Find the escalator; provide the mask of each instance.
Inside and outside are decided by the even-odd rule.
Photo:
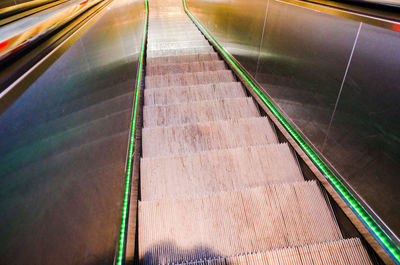
[[[307,67],[295,70],[298,65],[315,66],[314,71],[325,61],[334,68],[335,60],[324,60],[319,49],[331,55],[329,49],[340,45],[320,45],[317,50],[299,44],[304,39],[317,43],[322,37],[316,34],[312,23],[307,24],[308,35],[294,29],[295,41],[285,43],[291,34],[280,36],[301,20],[287,21],[286,16],[294,16],[274,0],[248,2],[190,1],[190,6],[208,26],[204,27],[189,11],[185,0],[95,0],[47,1],[54,4],[29,17],[18,13],[11,33],[16,33],[19,25],[28,26],[22,37],[2,35],[3,68],[0,74],[0,257],[0,264],[60,264],[64,265],[131,264],[155,265],[172,264],[210,265],[315,264],[397,264],[398,240],[386,225],[348,183],[337,185],[342,179],[324,157],[320,158],[313,148],[326,143],[296,135],[296,128],[307,136],[331,129],[325,118],[334,104],[335,90],[315,99],[333,101],[333,104],[315,104],[312,97],[321,90],[329,90],[323,81],[325,77],[340,83],[327,69],[313,81],[314,87],[292,73],[314,78]],[[264,32],[269,26],[276,30],[268,38],[278,41],[278,47],[297,48],[301,61],[295,55],[263,52]],[[207,32],[209,27],[221,41],[221,32],[239,36],[239,42],[224,48]],[[351,165],[358,152],[357,145],[336,154]],[[306,65],[307,49],[318,62]],[[44,26],[39,34],[32,34],[36,22]],[[247,24],[236,19],[231,3]],[[246,25],[257,25],[255,32],[246,32]],[[274,24],[274,16],[288,24]],[[292,82],[308,89],[292,89]],[[257,12],[242,9],[256,6]],[[305,11],[299,17],[311,18]],[[59,17],[64,9],[73,10]],[[379,190],[373,190],[374,196],[380,197]],[[232,15],[227,27],[223,22]],[[10,46],[9,38],[18,40]],[[346,63],[345,56],[335,56]],[[396,200],[387,207],[395,208]],[[270,59],[274,64],[262,65]],[[269,94],[261,92],[265,85]],[[49,21],[54,12],[58,17]],[[211,15],[205,17],[202,8]]]
[[[232,72],[185,13],[181,1],[150,1],[147,49],[147,59],[144,96],[142,142],[142,157],[140,163],[140,178],[141,198],[138,205],[138,237],[139,259],[143,265],[169,264],[373,264],[365,248],[358,238],[344,238],[329,202],[317,182],[305,180],[296,158],[287,143],[280,143],[274,127],[268,118],[262,115],[258,107]]]

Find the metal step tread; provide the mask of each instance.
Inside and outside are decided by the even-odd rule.
[[[342,239],[342,235],[330,209],[327,205],[325,199],[315,181],[286,184],[281,184],[230,192],[213,193],[205,196],[174,200],[139,201],[139,259],[145,264],[149,264],[145,257],[160,259],[167,263],[177,263],[187,260],[211,258],[215,255],[206,249],[211,250],[222,256],[230,256],[239,253],[268,250]],[[176,255],[184,250],[189,250],[194,247],[205,248],[195,252],[185,251],[188,256]],[[174,242],[167,248],[162,242]]]
[[[142,158],[140,167],[141,183],[141,197],[142,201],[151,200],[157,200],[185,198],[223,191],[231,191],[274,184],[299,182],[304,180],[302,173],[288,145],[286,144],[275,144],[207,151],[198,153],[173,156],[150,158]]]
[[[185,33],[189,34],[190,33],[200,33],[200,32],[193,24],[175,25],[171,27],[167,25],[151,25],[150,23],[149,28],[149,36],[156,36],[159,34],[163,35],[167,35],[171,33],[180,33],[185,34]]]
[[[174,86],[186,86],[193,85],[208,84],[230,82],[236,82],[235,78],[233,74],[230,70],[221,70],[217,71],[209,71],[203,72],[187,73],[173,74],[152,76],[146,77],[145,82],[145,88],[159,88],[161,89]]]
[[[156,50],[180,49],[184,48],[199,47],[205,46],[209,45],[209,44],[206,39],[202,39],[204,40],[197,40],[179,41],[165,42],[167,41],[157,42],[152,42],[151,44],[147,44],[147,51]]]
[[[147,58],[156,57],[172,56],[181,55],[186,55],[202,53],[207,53],[212,52],[214,51],[212,47],[208,45],[206,46],[177,49],[157,50],[147,51]]]
[[[267,251],[240,254],[228,257],[220,257],[218,256],[208,259],[193,261],[186,261],[177,265],[224,265],[228,264],[243,265],[285,264],[292,265],[312,265],[316,264],[321,265],[330,265],[334,264],[339,265],[372,265],[372,262],[360,239],[356,238],[350,238],[325,242],[271,250]],[[158,264],[163,265],[160,261]]]
[[[142,128],[142,157],[151,157],[198,152],[208,150],[257,145],[273,143],[278,143],[277,137],[268,119],[264,117],[259,117],[255,118],[250,118],[198,123],[177,126]]]
[[[206,38],[201,34],[196,34],[191,34],[189,37],[188,34],[178,34],[160,35],[148,36],[148,43],[153,42],[173,42],[177,41],[178,42],[182,42],[190,40],[191,41],[199,40],[203,40]]]
[[[144,89],[144,106],[173,104],[215,99],[244,97],[246,96],[243,88],[240,82],[227,82],[225,83],[212,84],[189,86],[183,86],[173,87],[162,89]]]
[[[186,103],[163,105],[145,106],[143,110],[143,128],[153,127],[168,126],[194,123],[211,121],[235,119],[250,117],[256,117],[260,116],[259,112],[251,97],[244,97],[243,98],[225,99],[212,100]]]
[[[192,62],[203,61],[218,60],[219,58],[217,53],[213,51],[209,52],[205,52],[187,55],[179,55],[164,57],[159,57],[147,58],[146,63],[146,65],[169,64],[170,62],[171,64],[178,63],[187,63]]]
[[[224,61],[220,60],[213,60],[211,61],[206,61],[196,62],[184,63],[168,64],[150,65],[146,67],[146,76],[174,74],[192,72],[202,72],[211,71],[226,70],[227,67]]]
[[[147,47],[152,46],[161,45],[159,44],[165,45],[173,43],[186,43],[186,44],[194,42],[208,42],[204,37],[200,38],[192,38],[192,37],[189,39],[167,39],[153,40],[149,43],[147,43]]]

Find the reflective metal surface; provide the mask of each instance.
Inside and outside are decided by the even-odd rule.
[[[4,0],[0,1],[0,8],[3,8],[12,6],[28,2],[32,2],[34,0]]]
[[[389,5],[396,6],[400,6],[400,1],[398,0],[349,0],[353,2],[368,3],[377,3]]]
[[[262,17],[259,13],[259,2],[237,1],[220,1],[214,2],[198,0],[188,0],[190,10],[213,35],[221,45],[242,64],[274,99],[299,128],[366,202],[396,234],[400,235],[400,194],[397,190],[399,186],[400,150],[399,142],[400,130],[397,124],[400,117],[398,109],[400,60],[400,33],[390,30],[358,22],[354,20],[276,0],[265,1],[267,6]],[[251,17],[257,20],[248,24],[243,16]],[[229,11],[236,6],[243,6],[237,13]],[[241,47],[242,53],[238,53],[236,47]],[[262,47],[258,53],[254,47]],[[265,29],[260,33],[259,28]],[[252,36],[251,40],[245,36]]]
[[[358,28],[358,24],[352,21],[305,9],[300,14],[297,7],[280,2],[271,1],[268,13],[268,22],[266,26],[259,67],[255,77],[286,112],[291,119],[298,125],[307,136],[311,138],[314,145],[320,149],[323,144],[326,133],[345,72],[348,59],[350,55]]]
[[[260,46],[263,35],[264,17],[268,2],[264,0],[256,0],[251,2],[245,1],[229,1],[229,5],[224,1],[218,1],[214,2],[208,1],[190,1],[190,7],[194,10],[203,10],[206,12],[196,12],[199,18],[215,35],[220,43],[234,55],[246,68],[251,74],[255,74]]]
[[[57,6],[36,14],[27,17],[1,27],[0,30],[0,61],[26,47],[31,43],[47,35],[51,32],[71,21],[71,20],[91,7],[101,2],[103,0],[73,0]]]
[[[103,16],[34,83],[25,92],[11,107],[0,115],[0,264],[112,264],[118,239],[125,177],[125,166],[137,65],[142,37],[144,10],[143,1],[125,0],[115,0],[104,12]]]
[[[400,183],[400,122],[400,33],[394,32],[363,24],[361,29],[341,95],[338,99],[338,105],[335,113],[332,117],[332,121],[329,133],[326,139],[326,145],[323,150],[328,159],[335,162],[335,166],[343,172],[349,181],[369,204],[399,236],[400,234],[400,195],[399,191]]]
[[[34,0],[36,1],[31,1],[19,4],[12,5],[7,7],[0,6],[0,25],[4,25],[22,18],[42,11],[62,3],[66,2],[71,0]]]
[[[342,10],[344,13],[347,12],[358,14],[362,14],[367,17],[369,16],[382,19],[395,21],[399,22],[400,20],[399,9],[400,11],[400,1],[396,0],[398,2],[397,5],[388,1],[383,1],[375,0],[371,1],[357,0],[305,0],[306,2],[315,3],[321,6],[333,7],[337,10]],[[372,22],[372,20],[369,21]]]

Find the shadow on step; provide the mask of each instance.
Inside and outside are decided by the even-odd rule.
[[[220,257],[218,256],[222,256],[217,252],[206,246],[197,245],[191,248],[183,248],[171,242],[164,242],[151,246],[147,251],[143,252],[139,250],[140,259],[139,264],[144,265],[152,265],[180,263],[191,261],[199,260],[207,258]]]

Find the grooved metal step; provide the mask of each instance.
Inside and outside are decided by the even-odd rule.
[[[211,71],[226,70],[226,66],[224,61],[220,60],[216,60],[212,61],[195,62],[187,63],[167,64],[151,65],[146,67],[146,76],[172,74],[192,72],[202,72]]]
[[[219,60],[218,55],[215,51],[212,51],[208,52],[198,53],[186,55],[178,55],[170,56],[162,57],[164,56],[159,57],[147,58],[146,62],[148,66],[153,65],[161,64],[178,63],[186,63],[204,61]]]
[[[242,254],[226,257],[218,257],[218,256],[208,259],[187,262],[176,265],[224,265],[228,264],[243,265],[263,265],[267,264],[276,265],[282,264],[293,265],[330,265],[334,264],[339,265],[373,265],[359,238],[350,238],[352,239],[347,239],[331,241],[314,244],[304,245],[259,252]],[[156,263],[159,264],[165,264],[161,261]]]
[[[199,123],[179,126],[163,127],[143,128],[142,133],[143,140],[142,145],[142,153],[143,157],[152,157],[190,153],[209,150],[230,148],[253,145],[259,145],[273,143],[278,143],[277,138],[267,118],[249,118],[244,119]]]
[[[182,42],[164,42],[166,41],[160,42],[152,42],[152,44],[148,44],[147,47],[147,51],[160,50],[176,49],[180,49],[196,47],[200,47],[209,46],[209,44],[205,39],[203,40],[188,41]]]
[[[211,258],[216,255],[209,252],[212,251],[222,256],[227,256],[250,252],[256,249],[261,251],[287,247],[342,239],[341,233],[331,211],[327,206],[324,198],[315,182],[303,182],[291,184],[277,185],[232,192],[222,192],[199,197],[176,200],[140,201],[139,206],[139,257],[144,265],[153,264],[154,260],[160,261],[164,264],[174,263],[198,259]],[[193,248],[199,248],[192,253]]]
[[[192,38],[188,40],[182,39],[178,40],[174,39],[169,40],[168,38],[163,39],[159,40],[152,40],[151,43],[147,43],[147,47],[153,47],[159,45],[165,45],[178,43],[179,44],[186,44],[200,42],[205,42],[209,43],[208,42],[204,37],[202,38],[198,38],[192,39]]]
[[[181,27],[174,27],[172,30],[170,27],[165,27],[161,26],[157,27],[157,31],[156,33],[152,33],[151,26],[149,29],[149,36],[168,36],[171,34],[178,34],[187,36],[189,35],[190,36],[196,34],[201,34],[201,33],[195,26]]]
[[[184,86],[174,87],[162,89],[144,89],[144,106],[155,105],[161,105],[183,103],[205,100],[228,98],[232,98],[245,97],[245,94],[243,88],[239,82],[231,82],[227,83],[223,83],[202,85],[192,86]]]
[[[248,188],[281,183],[292,183],[304,180],[301,172],[287,144],[272,144],[267,145],[208,151],[193,154],[141,159],[141,197],[143,201],[150,200],[164,200],[203,195],[214,192],[239,190]]]
[[[168,126],[186,124],[202,122],[223,120],[252,117],[258,117],[259,113],[254,103],[252,98],[238,98],[234,99],[225,99],[195,102],[165,105],[145,106],[143,112],[143,125],[145,128],[150,127]]]
[[[180,35],[171,34],[165,35],[167,34],[163,35],[157,35],[149,36],[148,39],[149,42],[163,42],[163,41],[168,42],[179,41],[177,42],[189,40],[188,39],[186,34],[178,34]],[[193,41],[199,40],[203,40],[206,38],[202,35],[200,34],[196,34],[191,36],[190,35],[190,40]]]
[[[229,70],[222,70],[218,71],[201,72],[193,73],[174,74],[166,75],[162,75],[152,76],[146,77],[145,83],[147,88],[163,88],[175,86],[184,86],[204,84],[209,84],[225,82],[234,82],[236,81],[231,71]]]
[[[212,47],[210,46],[203,46],[201,47],[195,47],[179,49],[158,50],[155,50],[147,51],[147,56],[150,57],[157,57],[168,56],[185,55],[203,53],[207,53],[212,52],[214,51]]]

